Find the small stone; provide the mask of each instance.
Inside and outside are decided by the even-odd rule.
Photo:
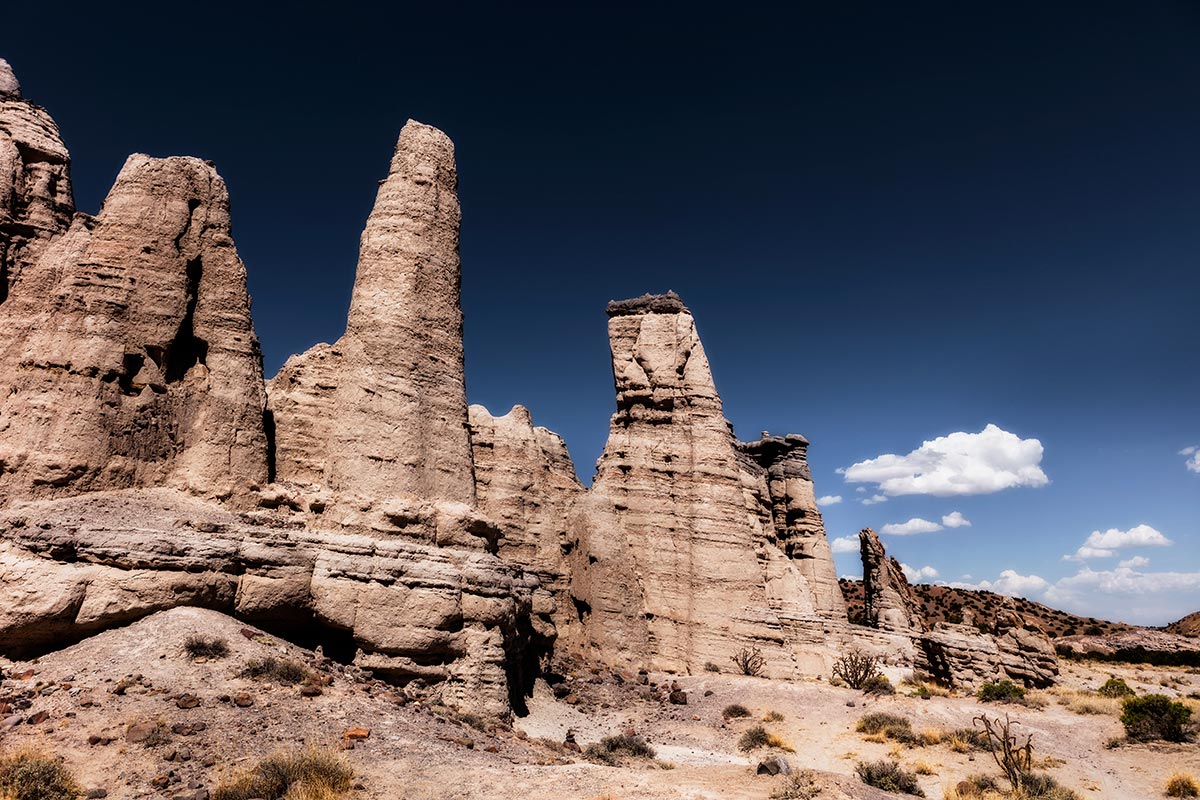
[[[125,737],[127,742],[134,743],[140,743],[146,741],[156,729],[156,723],[147,721],[132,723],[127,729]]]
[[[20,724],[23,720],[23,716],[18,714],[17,714],[6,717],[0,724],[0,729],[8,729]]]
[[[352,727],[347,729],[343,733],[343,739],[350,740],[360,740],[367,739],[370,735],[370,729],[359,727]]]
[[[34,725],[40,724],[49,718],[49,712],[43,710],[32,714],[27,720],[27,724]]]
[[[791,774],[792,769],[787,759],[781,756],[775,756],[759,763],[756,772],[758,774],[777,775],[782,774],[786,775]]]
[[[181,709],[190,709],[198,707],[200,704],[200,698],[190,693],[186,693],[179,696],[176,700],[176,706]]]
[[[314,684],[305,684],[300,687],[299,693],[303,697],[315,697],[323,694],[323,690],[318,686]]]
[[[108,791],[103,788],[94,788],[87,790],[85,797],[91,800],[102,798],[106,798],[108,795]]]
[[[240,692],[233,696],[233,701],[236,706],[245,708],[254,705],[254,697],[247,692]]]
[[[151,779],[150,783],[153,788],[160,789],[166,788],[170,782],[170,776],[166,774],[160,774]]]
[[[686,692],[680,690],[670,691],[668,699],[671,704],[678,705],[688,705],[688,700]]]

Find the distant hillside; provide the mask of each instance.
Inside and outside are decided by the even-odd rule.
[[[1179,620],[1168,625],[1166,631],[1179,635],[1193,637],[1200,637],[1200,611],[1189,614]]]
[[[917,584],[912,587],[923,608],[926,619],[932,622],[962,623],[964,609],[973,609],[976,621],[994,619],[1005,597],[988,591],[961,589],[929,584]],[[1136,626],[1070,614],[1023,598],[1012,598],[1021,614],[1030,622],[1036,622],[1052,637],[1080,635],[1102,635],[1137,630]],[[852,622],[861,620],[863,611],[863,592],[861,580],[839,579],[848,607],[849,616]],[[1173,624],[1180,625],[1190,621],[1194,629],[1200,628],[1200,612]]]

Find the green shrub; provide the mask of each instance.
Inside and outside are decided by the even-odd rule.
[[[1132,697],[1136,694],[1133,689],[1129,687],[1123,679],[1117,678],[1111,678],[1096,691],[1102,696],[1109,698],[1119,698]]]
[[[905,770],[896,761],[882,760],[874,762],[861,762],[857,764],[855,770],[860,779],[866,784],[886,791],[903,793],[921,797],[926,797],[914,774]]]
[[[751,712],[744,706],[740,704],[730,704],[723,709],[722,716],[727,719],[736,718],[743,718],[751,716]]]
[[[656,752],[642,737],[634,734],[619,734],[603,738],[599,743],[588,745],[583,752],[585,756],[595,761],[612,766],[618,766],[625,758],[650,759],[655,758]]]
[[[1124,701],[1121,721],[1125,727],[1127,737],[1139,741],[1146,741],[1159,739],[1176,742],[1181,742],[1187,740],[1189,732],[1186,727],[1192,714],[1192,710],[1180,702],[1174,701],[1164,695],[1152,694],[1146,696],[1129,698]]]
[[[908,719],[895,714],[883,712],[875,712],[866,715],[860,719],[856,726],[856,731],[868,734],[879,734],[902,743],[909,744],[917,742],[918,738],[914,732]]]
[[[1025,689],[1009,680],[1005,679],[997,683],[984,683],[977,693],[977,698],[982,702],[1021,702],[1025,697]]]
[[[81,790],[61,760],[33,752],[24,752],[0,757],[0,796],[7,800],[74,800]]]
[[[767,730],[761,725],[756,725],[746,730],[738,740],[737,747],[744,752],[748,752],[754,749],[767,746],[771,741],[771,736]]]

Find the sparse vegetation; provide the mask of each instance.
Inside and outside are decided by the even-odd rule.
[[[983,751],[988,749],[988,740],[986,734],[977,728],[960,728],[950,732],[945,738],[952,751],[962,753],[973,751]]]
[[[833,676],[843,682],[852,689],[861,690],[868,681],[880,675],[878,657],[858,650],[851,650],[835,660],[832,669]]]
[[[780,722],[784,720],[784,715],[774,710],[772,710],[763,716],[763,722]]]
[[[914,774],[904,769],[896,761],[883,760],[872,762],[861,762],[857,764],[855,769],[856,773],[863,782],[871,786],[887,791],[904,793],[920,797],[926,797]]]
[[[989,682],[982,685],[975,696],[982,702],[990,702],[1011,703],[1023,701],[1026,695],[1025,689],[1009,680],[1005,679],[995,683]]]
[[[730,704],[723,709],[722,716],[727,719],[738,718],[745,718],[751,716],[751,712],[744,706],[740,704]]]
[[[773,800],[811,800],[820,794],[822,788],[815,782],[815,775],[812,770],[800,770],[785,776],[782,783],[770,796]]]
[[[1129,698],[1124,701],[1121,719],[1128,738],[1139,741],[1146,741],[1159,739],[1176,742],[1186,741],[1189,737],[1188,723],[1193,711],[1181,702],[1173,701],[1167,696],[1159,694],[1153,694],[1140,697]]]
[[[212,794],[212,800],[250,800],[255,797],[265,800],[322,800],[339,796],[352,788],[353,772],[343,759],[333,752],[312,749],[303,751],[275,753],[265,758],[252,768],[221,782]]]
[[[762,725],[755,725],[744,732],[739,738],[737,745],[738,749],[744,752],[748,752],[755,749],[767,746],[771,740],[771,735]]]
[[[856,725],[856,731],[870,735],[879,735],[904,744],[914,744],[920,741],[912,729],[909,719],[897,715],[884,712],[873,712],[862,717]]]
[[[594,761],[611,766],[617,766],[627,759],[636,759],[653,760],[656,755],[655,749],[640,736],[633,734],[622,733],[604,738],[598,743],[588,745],[583,752],[586,757]]]
[[[219,659],[228,655],[229,649],[227,641],[221,637],[196,634],[188,637],[184,643],[184,649],[192,659],[202,658],[211,659]]]
[[[729,658],[742,674],[748,676],[759,676],[765,664],[765,659],[760,648],[748,648],[744,647]]]
[[[886,676],[880,674],[868,679],[863,684],[861,689],[865,694],[874,695],[888,695],[895,694],[895,689]]]
[[[719,673],[721,670],[720,666],[712,662],[706,662],[704,665],[704,671],[712,673]]]
[[[1179,773],[1175,773],[1167,780],[1164,790],[1164,796],[1178,798],[1193,798],[1200,797],[1200,788],[1194,778],[1189,774]]]
[[[1121,698],[1132,697],[1136,694],[1133,689],[1128,686],[1126,682],[1122,679],[1113,677],[1106,681],[1097,691],[1100,696],[1108,698]]]
[[[0,757],[0,797],[4,800],[74,800],[82,791],[60,759],[31,751]]]
[[[296,661],[268,656],[262,659],[255,659],[248,662],[240,674],[243,677],[269,679],[282,684],[296,684],[306,681],[311,676],[311,672],[304,666]]]
[[[171,731],[165,722],[161,719],[156,722],[154,726],[142,741],[143,747],[150,748],[156,747],[170,743],[172,739]]]
[[[1015,723],[1006,716],[1003,720],[980,715],[973,720],[981,727],[987,738],[988,746],[994,760],[1010,785],[1010,796],[1031,800],[1079,800],[1076,793],[1058,784],[1054,778],[1045,773],[1034,772],[1035,761],[1033,756],[1032,735],[1026,735],[1024,744],[1020,744],[1013,728]]]

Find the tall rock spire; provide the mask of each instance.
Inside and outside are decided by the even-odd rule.
[[[465,389],[460,299],[459,210],[453,143],[441,130],[410,120],[401,131],[390,166],[361,237],[359,261],[345,334],[334,345],[319,345],[289,360],[268,388],[276,427],[276,473],[279,480],[316,484],[360,507],[403,498],[475,506],[475,489]]]

